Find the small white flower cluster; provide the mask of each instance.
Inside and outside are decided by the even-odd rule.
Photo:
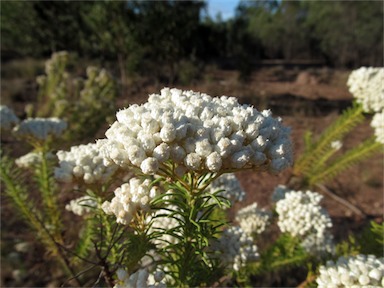
[[[156,186],[151,187],[151,180],[147,179],[143,180],[138,178],[130,178],[129,183],[125,183],[114,191],[115,196],[110,202],[106,201],[102,204],[102,208],[105,213],[109,215],[116,215],[116,222],[124,225],[128,225],[132,220],[135,216],[136,212],[140,210],[145,211],[149,211],[150,207],[150,201],[154,198],[159,195],[161,189]]]
[[[384,144],[384,73],[384,68],[365,67],[361,67],[350,74],[347,84],[350,91],[357,100],[357,102],[362,104],[364,111],[370,113],[374,113],[374,117],[370,125],[374,128],[377,141]]]
[[[378,112],[383,111],[384,107],[384,68],[366,67],[362,67],[358,69],[353,71],[352,71],[348,78],[347,85],[349,86],[349,90],[357,100],[357,102],[361,103],[365,112]]]
[[[328,261],[325,266],[320,266],[319,272],[320,274],[316,280],[319,288],[338,287],[384,287],[384,257],[378,258],[373,255],[365,255],[359,254],[361,255],[346,257],[348,258],[340,257],[335,264],[333,261]]]
[[[112,78],[106,70],[97,68],[97,67],[90,66],[86,68],[87,79],[84,83],[84,87],[80,93],[81,98],[85,103],[93,105],[99,108],[103,108],[99,105],[111,105],[113,104],[106,101],[111,99],[111,93],[105,93],[113,90],[104,90],[103,99],[100,99],[100,89],[105,87],[103,86],[113,84]]]
[[[18,117],[15,114],[13,110],[4,105],[0,105],[0,125],[1,129],[8,130],[10,130],[13,126],[17,125],[20,121]]]
[[[243,231],[239,226],[233,226],[225,230],[224,230],[220,238],[216,240],[212,244],[212,250],[220,253],[219,255],[220,259],[226,266],[238,271],[243,267],[249,262],[256,261],[259,257],[257,246],[253,242],[252,237]]]
[[[94,198],[91,197],[87,195],[70,201],[70,203],[65,206],[65,209],[79,216],[82,216],[89,213],[95,208],[98,206],[97,203]]]
[[[376,113],[375,113],[371,122],[371,126],[373,127],[375,132],[376,140],[381,143],[384,144],[384,109],[383,111]]]
[[[23,121],[17,126],[13,130],[16,136],[25,137],[31,137],[37,140],[46,140],[50,136],[56,136],[56,137],[60,136],[67,127],[67,123],[64,121],[54,117],[55,118],[29,118]]]
[[[145,268],[137,270],[136,272],[130,275],[123,269],[119,268],[116,272],[118,280],[114,287],[115,288],[153,288],[157,287],[158,288],[166,288],[167,286],[164,280],[165,274],[162,270],[158,270],[153,273],[149,273],[148,269]]]
[[[99,144],[95,143],[88,143],[90,144],[71,147],[70,152],[58,150],[57,154],[59,161],[59,167],[54,168],[55,178],[64,182],[70,182],[74,179],[82,179],[86,184],[95,183],[106,183],[117,170],[119,166],[111,162],[105,161],[100,152]]]
[[[331,142],[331,148],[332,148],[337,151],[338,150],[340,150],[341,149],[343,145],[341,141],[339,140]]]
[[[231,201],[232,203],[236,202],[240,202],[244,200],[246,194],[244,190],[242,188],[239,181],[238,180],[234,173],[225,173],[212,182],[209,187],[209,190],[213,193],[219,190],[223,190],[224,191],[219,194],[224,197],[225,197]]]
[[[271,117],[271,112],[266,110],[260,113],[250,106],[239,104],[236,98],[223,96],[219,98],[213,98],[206,94],[166,88],[161,90],[161,95],[155,94],[150,95],[148,102],[142,105],[133,105],[116,113],[117,121],[107,130],[106,134],[108,145],[105,145],[105,155],[119,165],[124,167],[135,166],[141,169],[144,174],[155,174],[158,170],[160,165],[170,160],[186,172],[191,171],[207,171],[214,172],[245,168],[261,168],[276,173],[291,165],[293,160],[291,142],[289,138],[290,130],[282,125],[281,120]]]
[[[66,51],[60,51],[52,54],[51,58],[45,62],[45,72],[48,74],[54,74],[59,68],[63,66],[63,64],[67,62],[69,57],[69,53]]]
[[[269,224],[271,216],[271,213],[262,209],[258,208],[257,204],[256,202],[239,210],[238,211],[235,219],[239,224],[243,231],[251,235],[252,233],[260,234],[264,231]]]
[[[29,168],[33,168],[40,164],[42,159],[42,152],[31,152],[24,155],[15,160],[15,164],[20,168],[24,168],[25,169]],[[46,153],[45,156],[47,160],[52,160],[56,158],[56,156],[50,152],[48,153]]]
[[[333,248],[331,244],[332,242],[332,236],[328,228],[332,227],[332,221],[328,214],[319,204],[323,196],[315,192],[308,191],[304,192],[291,190],[293,191],[286,191],[283,199],[278,200],[276,204],[276,211],[278,215],[278,226],[282,232],[286,232],[293,236],[302,239],[302,246],[310,253],[316,254],[318,252],[331,252]],[[279,186],[277,190],[281,194],[283,187]]]

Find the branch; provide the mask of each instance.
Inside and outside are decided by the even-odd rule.
[[[316,184],[317,187],[321,189],[324,193],[332,198],[350,210],[356,214],[363,218],[366,218],[367,216],[363,211],[358,208],[348,201],[338,196],[328,188],[325,186],[321,184]]]

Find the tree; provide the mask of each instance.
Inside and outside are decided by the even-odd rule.
[[[304,2],[307,9],[307,17],[306,22],[314,38],[318,43],[320,50],[329,61],[329,63],[338,66],[356,67],[365,65],[370,66],[383,66],[383,58],[382,54],[383,48],[383,37],[382,33],[383,29],[383,2],[379,1],[333,1],[329,2],[309,1]]]
[[[137,32],[135,28],[138,21],[138,16],[135,12],[135,3],[131,4],[121,1],[109,1],[107,0],[94,2],[88,14],[82,16],[86,25],[90,31],[89,40],[87,49],[91,55],[96,55],[105,59],[113,60],[117,60],[124,95],[124,90],[127,85],[126,80],[126,70],[135,70],[141,58],[142,52],[141,48],[137,40]]]
[[[161,75],[168,75],[168,81],[173,82],[176,78],[181,60],[187,58],[193,58],[196,53],[197,42],[199,42],[200,10],[204,7],[205,3],[201,1],[141,1],[138,7],[140,18],[137,28],[140,32],[139,37],[139,41],[146,52],[145,58],[156,63],[152,68]]]
[[[34,56],[39,55],[41,49],[39,45],[39,41],[33,36],[33,32],[37,30],[37,16],[33,8],[33,2],[9,1],[0,1],[1,15],[0,19],[1,23],[1,49],[2,59],[10,57]]]

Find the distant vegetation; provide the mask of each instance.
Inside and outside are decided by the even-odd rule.
[[[271,59],[319,61],[331,67],[344,68],[356,68],[362,66],[383,66],[383,3],[379,1],[241,1],[236,11],[235,17],[226,21],[208,18],[206,11],[206,3],[202,1],[67,1],[9,1],[1,3],[1,53],[2,61],[23,57],[47,58],[53,52],[64,50],[77,53],[81,58],[97,59],[103,62],[118,63],[116,70],[123,82],[129,72],[144,75],[163,81],[172,82],[192,79],[199,76],[199,69],[207,63],[221,65],[228,63],[240,72],[245,79],[251,70],[262,60]]]

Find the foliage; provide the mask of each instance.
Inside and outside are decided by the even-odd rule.
[[[64,51],[60,52],[54,53],[50,59],[46,61],[45,75],[38,76],[37,81],[39,85],[37,108],[36,114],[40,117],[60,117],[68,121],[71,127],[71,135],[66,136],[71,139],[83,139],[94,135],[100,127],[115,110],[114,101],[117,96],[117,91],[114,80],[110,74],[105,70],[90,66],[86,68],[86,79],[73,76],[68,72],[71,62],[71,55]]]
[[[298,59],[323,59],[330,65],[342,67],[348,66],[350,67],[367,65],[372,66],[381,66],[383,59],[377,52],[383,50],[381,33],[382,29],[382,3],[376,2],[356,2],[334,1],[330,3],[315,1],[241,1],[240,17],[247,19],[249,32],[254,38],[260,40],[264,49],[265,57],[271,58]],[[357,48],[352,50],[348,48],[352,46]]]
[[[127,87],[127,77],[134,73],[146,75],[167,83],[177,82],[179,70],[183,68],[183,62],[188,61],[234,67],[239,70],[241,79],[245,80],[261,59],[284,59],[288,61],[299,59],[322,61],[331,66],[340,67],[381,66],[383,62],[382,19],[383,14],[382,3],[378,1],[332,1],[332,3],[317,1],[241,1],[238,7],[234,18],[224,21],[220,18],[212,19],[204,15],[207,2],[201,1],[41,1],[26,2],[17,0],[1,2],[2,57],[4,60],[21,57],[45,57],[57,51],[66,50],[84,57],[95,58],[103,62],[116,61],[122,87]],[[26,21],[19,21],[20,17]]]
[[[370,225],[365,228],[361,234],[357,237],[361,247],[360,251],[364,254],[373,254],[379,257],[383,255],[384,233],[384,222],[378,223],[374,221],[370,221]]]
[[[377,57],[376,51],[383,51],[383,46],[382,35],[383,25],[382,21],[377,21],[383,17],[383,3],[374,1],[372,2],[359,1],[355,2],[333,1],[324,6],[323,3],[312,1],[304,1],[303,3],[307,10],[307,17],[306,24],[308,28],[313,34],[314,40],[317,41],[321,52],[325,54],[330,63],[339,66],[355,66],[358,58],[366,66],[381,66],[383,62],[382,58]],[[354,49],[349,49],[352,45]]]
[[[34,56],[40,55],[41,49],[39,41],[33,36],[33,31],[37,28],[38,14],[34,11],[32,2],[10,1],[3,1],[1,4],[1,15],[0,19],[1,23],[1,32],[2,36],[1,47],[2,57],[9,56],[7,57]],[[25,21],[20,21],[21,17]]]
[[[366,140],[358,146],[352,148],[340,155],[336,154],[341,147],[336,147],[342,145],[343,138],[349,133],[353,133],[353,129],[364,120],[363,111],[360,105],[355,104],[353,107],[343,111],[343,114],[320,134],[316,138],[309,132],[304,136],[305,149],[304,153],[300,155],[294,165],[293,174],[294,176],[292,185],[297,185],[300,187],[312,187],[317,184],[328,181],[334,178],[339,174],[353,165],[380,151],[381,147],[380,143],[376,141],[374,137]]]

